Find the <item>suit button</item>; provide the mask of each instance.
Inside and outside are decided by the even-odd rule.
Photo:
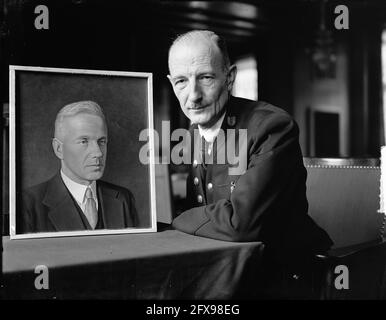
[[[197,160],[194,160],[193,162],[193,166],[195,169],[198,165],[198,164]]]
[[[198,203],[202,203],[203,201],[203,199],[201,195],[198,195],[197,198]]]
[[[199,184],[199,180],[198,177],[195,177],[193,181],[194,185],[198,185]]]
[[[208,183],[207,188],[208,190],[212,190],[213,188],[213,184],[212,183]]]

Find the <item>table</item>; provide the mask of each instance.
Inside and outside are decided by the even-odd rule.
[[[5,298],[32,299],[221,299],[244,298],[253,299],[259,284],[263,244],[258,242],[244,243],[231,243],[194,236],[174,230],[167,230],[161,232],[145,234],[132,234],[17,240],[11,240],[7,237],[3,237],[3,272],[5,288]],[[37,265],[45,265],[48,269],[49,288],[37,290],[34,283],[39,274],[34,272]]]

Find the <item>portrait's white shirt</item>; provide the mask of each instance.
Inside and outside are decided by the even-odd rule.
[[[208,128],[203,128],[199,125],[198,124],[199,133],[201,137],[204,137],[205,141],[209,143],[208,150],[208,154],[210,155],[212,151],[213,145],[213,143],[219,132],[221,128],[223,120],[224,120],[226,112],[224,112],[222,116],[220,118],[212,127]]]
[[[78,183],[72,180],[67,176],[66,176],[62,170],[61,171],[61,176],[64,183],[79,206],[82,210],[84,213],[85,209],[86,201],[85,193],[88,186],[81,184]],[[96,181],[93,181],[90,186],[92,191],[93,197],[96,203],[96,207],[98,210],[98,203],[96,189]]]

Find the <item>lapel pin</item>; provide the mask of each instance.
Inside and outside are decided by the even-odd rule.
[[[236,117],[234,116],[228,116],[227,118],[227,122],[229,126],[234,126],[236,123]]]

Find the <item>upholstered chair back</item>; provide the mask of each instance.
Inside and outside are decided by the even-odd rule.
[[[385,215],[378,212],[379,208],[380,174],[379,159],[331,159],[303,158],[307,171],[307,194],[309,205],[309,214],[319,225],[327,231],[334,242],[334,249],[382,239],[384,230]]]

